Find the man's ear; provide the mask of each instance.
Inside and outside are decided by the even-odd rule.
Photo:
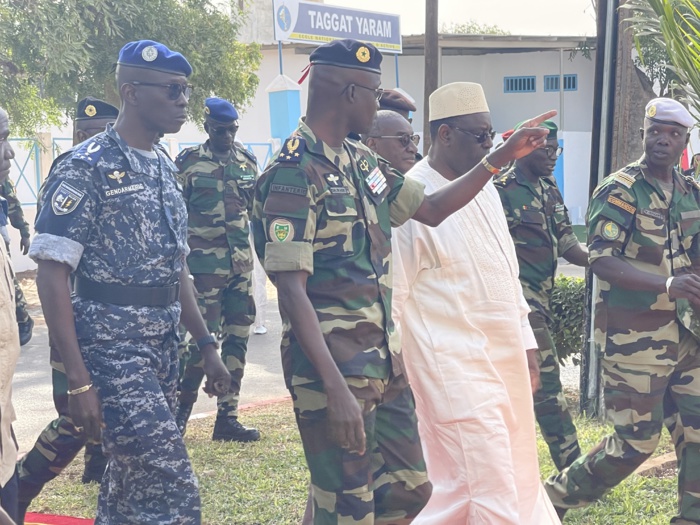
[[[453,134],[453,130],[446,124],[441,124],[438,130],[437,136],[439,140],[449,145],[452,141]]]
[[[120,88],[120,94],[122,99],[128,104],[134,106],[138,105],[138,100],[137,91],[134,85],[127,83],[123,83]]]
[[[372,137],[371,137],[366,140],[365,145],[372,150],[376,152],[376,139]]]
[[[76,136],[78,143],[84,142],[88,138],[86,133],[82,130],[76,130]]]

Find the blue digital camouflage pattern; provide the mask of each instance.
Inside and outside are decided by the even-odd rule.
[[[196,480],[172,414],[177,376],[177,329],[180,313],[179,301],[165,307],[119,306],[73,297],[73,304],[77,334],[84,360],[101,399],[106,427],[103,433],[103,445],[110,458],[98,502],[96,525],[130,523],[169,524],[199,524],[201,512]],[[83,143],[55,164],[43,190],[35,228],[37,232],[29,254],[34,260],[52,260],[70,265],[78,276],[102,283],[148,286],[163,286],[176,282],[185,265],[187,220],[185,205],[174,176],[175,166],[157,147],[151,155],[131,149],[110,126],[106,131]]]

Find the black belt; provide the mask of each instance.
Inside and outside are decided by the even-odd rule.
[[[74,287],[74,293],[83,298],[110,304],[125,306],[167,306],[179,300],[179,294],[180,286],[178,282],[168,286],[158,287],[127,286],[116,284],[98,283],[76,275]]]

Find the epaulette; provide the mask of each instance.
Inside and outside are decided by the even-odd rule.
[[[184,149],[177,155],[174,162],[179,166],[180,165],[184,162],[189,155],[198,150],[200,146],[193,146]]]
[[[237,146],[239,151],[255,164],[257,167],[257,158],[251,151],[247,149],[245,145],[239,142],[235,142],[235,146]]]
[[[105,152],[109,141],[104,135],[100,134],[91,139],[87,140],[77,147],[73,154],[72,159],[81,160],[94,167]]]
[[[293,136],[285,140],[280,152],[277,157],[277,162],[294,163],[298,163],[301,161],[303,154],[306,150],[306,144],[305,139]]]
[[[613,180],[630,189],[636,181],[636,177],[624,171],[620,171],[612,175]]]

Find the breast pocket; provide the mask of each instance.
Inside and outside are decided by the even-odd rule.
[[[213,177],[197,176],[193,176],[191,180],[191,190],[188,202],[189,208],[196,211],[205,211],[213,208],[217,203],[221,201],[221,195],[223,191],[223,181]]]
[[[353,230],[358,218],[357,206],[354,198],[347,196],[343,197],[329,196],[324,201],[324,211],[319,222],[314,241],[314,252],[319,255],[330,257],[347,257],[353,254]]]
[[[640,261],[656,265],[660,264],[663,259],[668,237],[668,229],[666,220],[662,218],[649,216],[642,213],[637,213],[635,220],[635,232],[627,246],[625,252],[627,256],[634,258]]]
[[[531,227],[539,225],[540,227],[544,228],[545,222],[545,218],[544,214],[538,211],[532,210],[522,210],[521,215],[520,222],[527,225]]]

